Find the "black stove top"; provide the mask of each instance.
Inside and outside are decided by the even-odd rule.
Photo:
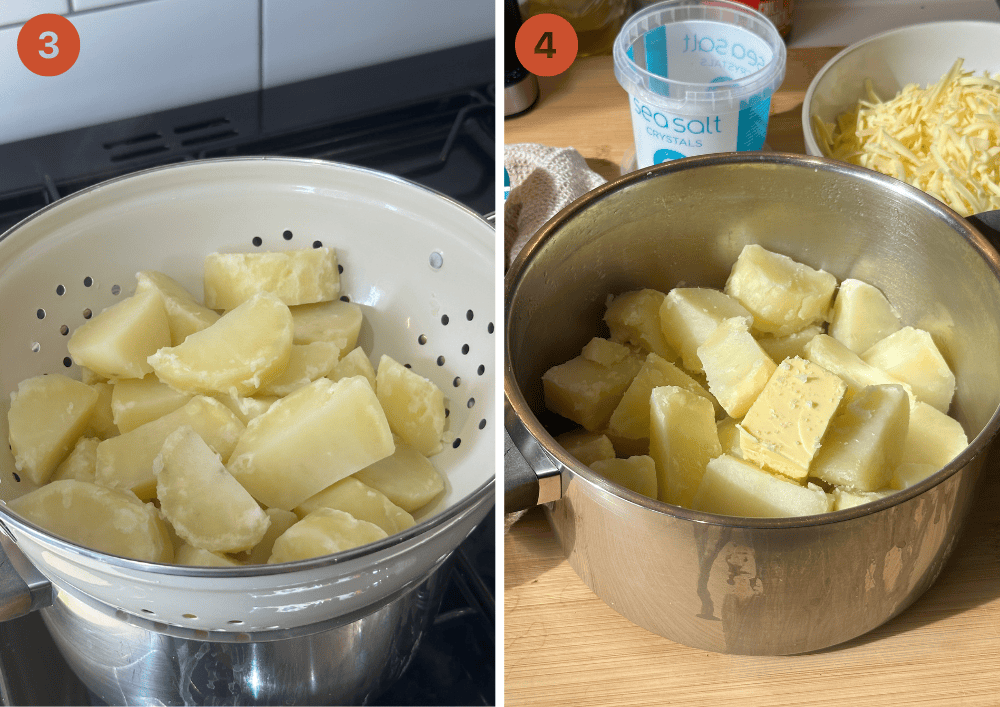
[[[395,174],[444,193],[484,215],[495,210],[494,45],[488,41],[270,89],[0,146],[0,233],[54,200],[101,181],[142,169],[184,161],[227,156],[292,156],[350,163]],[[387,705],[495,705],[494,517],[493,511],[459,548],[441,609],[403,676],[373,703]],[[88,705],[94,701],[64,662],[37,613],[0,624],[0,701],[4,704]]]

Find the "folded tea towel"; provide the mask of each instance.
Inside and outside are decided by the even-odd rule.
[[[560,148],[530,143],[505,145],[504,164],[510,179],[511,191],[504,205],[505,270],[524,245],[545,222],[578,197],[604,183],[605,179],[589,168],[583,156],[573,148]]]

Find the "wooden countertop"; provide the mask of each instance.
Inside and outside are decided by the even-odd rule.
[[[528,512],[505,535],[504,620],[504,689],[506,705],[572,705],[576,707],[619,705],[683,705],[687,707],[844,705],[1000,707],[1000,511],[1000,453],[994,447],[985,466],[980,495],[955,553],[932,588],[900,616],[872,632],[839,647],[806,656],[766,658],[721,655],[693,649],[656,636],[630,623],[597,598],[568,565],[540,509]],[[607,178],[617,177],[622,160],[634,148],[626,95],[614,78],[610,57],[581,59],[562,76],[540,79],[540,100],[529,113],[504,121],[505,143],[531,142],[576,148],[594,169]],[[810,79],[840,48],[789,49],[786,79],[772,101],[766,144],[774,150],[805,153],[799,113]]]

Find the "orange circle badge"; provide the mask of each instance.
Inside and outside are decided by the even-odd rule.
[[[72,67],[78,58],[80,50],[80,37],[75,27],[69,19],[56,14],[40,14],[27,21],[18,34],[17,45],[18,54],[24,66],[34,73],[41,76],[54,76],[62,74]]]
[[[538,76],[553,76],[564,72],[574,61],[578,52],[578,36],[569,21],[555,14],[540,14],[527,19],[518,30],[515,40],[515,51],[518,59],[526,70]]]

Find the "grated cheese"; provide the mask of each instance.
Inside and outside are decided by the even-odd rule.
[[[835,123],[825,123],[817,116],[812,116],[815,132],[824,155],[872,169],[904,181],[934,196],[964,216],[1000,208],[1000,74],[975,76],[973,72],[962,70],[963,60],[959,58],[937,84],[923,88],[915,84],[906,85],[893,99],[883,101],[877,96],[869,79],[865,81],[865,99],[860,100],[854,110],[838,116]]]

